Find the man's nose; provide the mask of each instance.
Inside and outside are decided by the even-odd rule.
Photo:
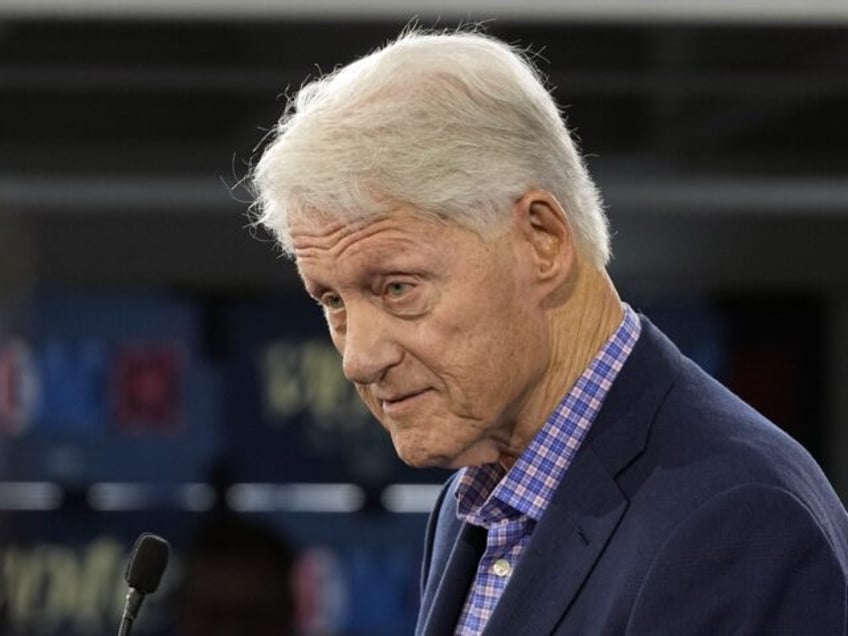
[[[343,369],[345,377],[350,381],[359,384],[367,384],[377,381],[387,369],[399,362],[401,355],[400,347],[392,336],[388,323],[388,318],[382,315],[377,308],[368,306],[355,309],[348,307],[345,333],[342,344]]]

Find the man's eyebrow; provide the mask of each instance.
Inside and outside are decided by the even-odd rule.
[[[308,294],[314,298],[318,298],[329,290],[329,288],[321,283],[305,279],[302,274],[298,271],[305,290]]]

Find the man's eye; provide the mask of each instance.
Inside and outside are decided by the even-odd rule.
[[[401,282],[391,282],[386,287],[386,292],[388,296],[395,298],[401,297],[408,292],[411,286],[409,283]]]
[[[336,294],[325,294],[320,300],[321,304],[327,308],[333,310],[337,310],[342,308],[343,304],[342,300],[340,296]]]

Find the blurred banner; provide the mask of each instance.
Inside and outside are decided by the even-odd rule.
[[[410,469],[396,458],[388,436],[367,412],[343,374],[318,308],[303,298],[198,298],[186,294],[47,291],[32,295],[26,303],[0,303],[3,331],[0,335],[0,633],[15,636],[97,636],[114,632],[123,603],[125,562],[137,533],[150,530],[171,540],[176,551],[162,588],[144,610],[136,633],[151,636],[180,636],[176,611],[185,554],[195,528],[222,512],[267,525],[296,552],[288,576],[295,601],[293,624],[297,634],[321,636],[391,636],[412,632],[418,603],[418,570],[426,516],[447,472]],[[630,301],[665,330],[686,353],[802,441],[815,454],[822,450],[823,308],[815,297],[776,295],[754,299],[637,299]]]

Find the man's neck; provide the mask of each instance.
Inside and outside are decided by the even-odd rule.
[[[523,449],[527,446],[565,395],[569,392],[603,346],[611,337],[623,320],[624,310],[620,298],[607,273],[582,264],[578,271],[567,297],[550,309],[549,327],[550,331],[551,354],[548,366],[537,390],[532,397],[514,431],[516,447]],[[508,470],[518,457],[504,455],[499,462]]]

